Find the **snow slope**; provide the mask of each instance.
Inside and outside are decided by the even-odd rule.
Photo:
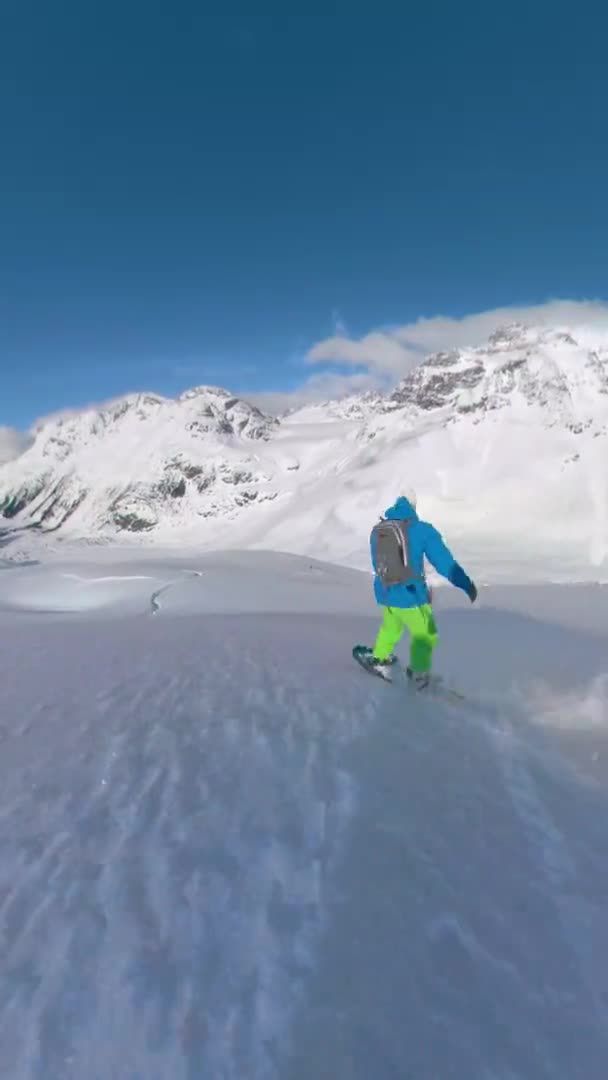
[[[370,641],[377,623],[367,576],[306,559],[237,552],[174,562],[158,558],[133,561],[105,552],[103,560],[0,569],[0,676],[3,692],[0,726],[0,928],[3,962],[0,977],[0,1075],[16,1080],[281,1080],[399,1078],[601,1079],[606,1073],[608,977],[604,957],[608,926],[606,595],[603,588],[484,589],[478,609],[451,592],[440,595],[441,669],[469,691],[473,701],[464,711],[419,698],[363,675],[348,655],[354,640]]]
[[[421,513],[436,521],[474,576],[497,582],[503,578],[606,581],[608,571],[608,348],[585,332],[512,326],[496,332],[485,347],[431,355],[389,395],[370,394],[308,407],[274,421],[222,390],[202,386],[173,401],[153,395],[132,395],[99,412],[93,411],[45,422],[30,450],[0,469],[0,507],[6,526],[19,531],[19,549],[34,552],[37,539],[26,534],[38,530],[46,539],[113,541],[119,534],[137,544],[194,549],[267,548],[314,556],[359,568],[367,566],[369,527],[404,486],[418,490]]]

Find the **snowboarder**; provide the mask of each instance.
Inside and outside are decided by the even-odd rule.
[[[455,560],[438,531],[430,524],[417,518],[415,495],[400,495],[373,529],[370,538],[371,556],[375,574],[374,589],[377,603],[384,608],[383,619],[373,650],[363,649],[365,665],[387,679],[393,661],[393,650],[406,629],[410,632],[410,660],[407,674],[418,690],[429,686],[433,651],[439,639],[433,613],[431,592],[424,575],[424,558],[428,559],[436,571],[467,594],[472,603],[477,599],[477,590],[473,582]]]

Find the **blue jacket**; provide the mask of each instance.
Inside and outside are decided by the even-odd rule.
[[[409,528],[410,567],[420,575],[420,580],[408,584],[402,583],[386,587],[376,574],[374,584],[375,597],[378,603],[384,606],[399,608],[410,608],[429,603],[430,597],[428,587],[424,578],[424,562],[425,556],[438,573],[455,586],[470,594],[472,582],[450,552],[438,531],[430,524],[419,520],[415,510],[407,498],[401,496],[395,504],[385,511],[384,518],[392,520],[414,519]],[[371,537],[371,554],[374,571],[376,571],[375,544],[375,536]]]

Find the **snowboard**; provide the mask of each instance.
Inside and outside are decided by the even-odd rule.
[[[451,703],[464,703],[467,699],[462,693],[450,687],[446,686],[441,678],[437,676],[431,676],[428,686],[418,692],[408,677],[406,671],[396,657],[391,658],[390,666],[379,669],[369,662],[373,652],[368,646],[357,645],[352,648],[352,656],[364,671],[379,678],[386,683],[392,684],[397,681],[406,685],[410,692],[438,696]]]
[[[398,662],[396,658],[392,658],[389,670],[385,664],[382,668],[378,668],[370,662],[372,655],[372,650],[368,647],[360,645],[355,645],[352,650],[353,657],[365,671],[381,679],[386,682],[392,682],[392,673]]]

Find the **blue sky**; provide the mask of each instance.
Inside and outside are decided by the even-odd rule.
[[[305,386],[365,385],[400,373],[363,353],[353,359],[339,342],[442,315],[441,325],[499,307],[541,305],[549,299],[600,300],[608,294],[608,79],[605,52],[608,16],[600,5],[451,3],[402,5],[403,14],[353,15],[345,5],[324,16],[257,15],[210,16],[201,2],[7,0],[0,15],[0,367],[0,424],[24,428],[42,414],[144,388],[174,394],[195,383],[212,382],[242,392],[288,391]]]

